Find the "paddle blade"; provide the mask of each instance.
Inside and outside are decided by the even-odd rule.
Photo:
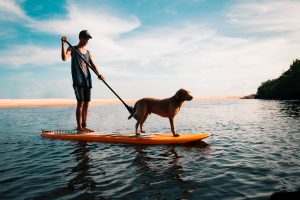
[[[130,114],[134,111],[134,108],[130,106],[126,106],[126,107]]]
[[[126,106],[126,107],[130,114],[133,112],[134,112],[134,108],[130,106]],[[138,120],[137,116],[135,113],[133,116],[134,119]]]

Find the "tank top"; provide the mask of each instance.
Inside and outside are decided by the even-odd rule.
[[[85,87],[92,88],[91,74],[90,73],[88,65],[74,52],[72,52],[71,66],[71,70],[73,83],[73,87]],[[87,49],[86,54],[82,54],[78,49],[78,46],[74,46],[74,47],[87,61],[87,62],[91,64],[90,59],[89,51]]]

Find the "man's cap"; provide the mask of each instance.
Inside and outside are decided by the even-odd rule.
[[[80,37],[87,38],[91,38],[92,40],[92,38],[90,34],[87,30],[82,30],[79,34],[79,39]]]

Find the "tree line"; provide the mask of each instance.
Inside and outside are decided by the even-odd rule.
[[[266,81],[261,84],[258,89],[257,92],[256,98],[261,99],[274,99],[291,100],[295,99],[296,100],[300,100],[300,60],[296,59],[297,60],[294,60],[292,65],[290,65],[290,68],[286,71],[278,78]]]

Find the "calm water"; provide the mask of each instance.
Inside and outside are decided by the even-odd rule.
[[[0,199],[108,199],[113,198],[136,199],[267,199],[273,193],[277,191],[295,191],[300,189],[300,101],[230,100],[187,101],[176,119],[176,127],[179,133],[195,132],[210,132],[212,136],[197,144],[182,146],[172,146],[168,145],[152,146],[69,141],[46,139],[40,136],[40,129],[72,129],[76,127],[74,117],[74,107],[43,107],[0,109]],[[122,105],[100,105],[90,107],[89,126],[98,130],[109,131],[134,131],[134,120],[127,121],[128,113]],[[145,124],[145,129],[152,132],[169,131],[169,121],[151,114]]]

